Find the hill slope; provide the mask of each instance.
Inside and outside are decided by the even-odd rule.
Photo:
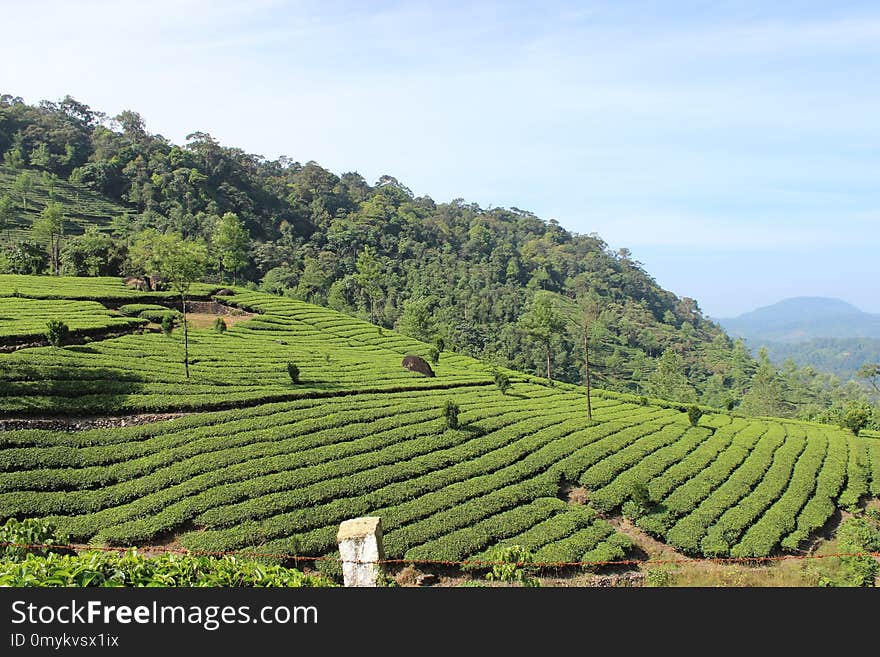
[[[821,425],[706,413],[694,427],[678,405],[596,390],[594,422],[585,420],[583,390],[563,384],[548,388],[512,371],[513,385],[506,395],[493,386],[491,369],[469,357],[443,352],[432,379],[399,368],[404,352],[426,353],[428,345],[301,301],[241,290],[216,302],[257,312],[253,318],[233,324],[225,333],[193,329],[193,379],[182,378],[179,337],[137,333],[58,348],[34,347],[0,355],[0,410],[5,416],[76,414],[85,412],[189,409],[190,414],[166,421],[74,431],[19,429],[0,432],[0,517],[46,516],[76,539],[127,545],[173,540],[193,549],[224,550],[251,547],[314,556],[333,552],[338,522],[366,513],[382,516],[389,557],[457,560],[479,555],[499,541],[526,543],[541,561],[602,561],[623,557],[630,543],[596,514],[628,512],[641,527],[690,554],[750,556],[799,547],[839,508],[880,493],[880,441]],[[83,299],[89,281],[42,279],[55,295],[67,288]],[[572,506],[559,497],[573,483],[587,488],[592,506]],[[39,292],[39,278],[3,279],[0,294],[14,286]],[[460,405],[460,428],[449,428],[442,419],[446,401]],[[92,300],[118,297],[109,279],[89,292]],[[287,362],[300,364],[303,383],[285,381]],[[647,487],[652,503],[631,504],[638,485]],[[219,402],[236,408],[214,411]]]
[[[415,194],[397,179],[384,174],[372,185],[356,172],[336,174],[311,161],[303,164],[285,156],[272,161],[220,143],[205,132],[193,132],[182,145],[150,133],[142,116],[128,110],[111,119],[68,96],[61,101],[28,105],[21,98],[0,96],[0,154],[17,175],[55,176],[84,200],[86,190],[107,202],[93,214],[94,224],[104,227],[113,211],[112,235],[62,236],[59,257],[62,272],[74,275],[113,275],[135,273],[127,248],[144,229],[178,233],[184,238],[206,242],[210,251],[208,279],[227,283],[230,275],[219,266],[233,249],[240,264],[233,280],[369,320],[420,341],[442,343],[452,350],[535,375],[546,373],[548,355],[552,378],[572,383],[582,382],[585,354],[578,321],[555,327],[548,340],[537,339],[527,320],[545,297],[562,307],[594,294],[598,315],[590,327],[591,372],[605,389],[718,406],[754,407],[748,394],[768,379],[754,380],[760,369],[749,353],[703,315],[696,301],[661,288],[627,249],[612,250],[597,234],[576,234],[520,208],[484,207],[458,199],[443,203]],[[786,380],[791,402],[762,406],[763,412],[815,418],[852,392],[806,371]],[[43,245],[19,244],[16,249],[0,249],[0,273],[44,273],[49,266]],[[76,216],[79,201],[68,193],[63,207]],[[14,207],[14,223],[27,224],[20,207]],[[777,399],[759,388],[751,397]]]
[[[735,369],[736,354],[721,330],[703,317],[696,302],[661,288],[625,248],[614,252],[596,235],[578,235],[522,209],[486,208],[457,199],[445,204],[417,195],[392,176],[383,176],[373,185],[355,173],[334,174],[313,162],[302,164],[286,157],[270,161],[221,144],[204,132],[194,132],[183,146],[149,133],[142,117],[129,110],[110,121],[72,98],[32,105],[7,95],[0,99],[0,156],[40,181],[44,172],[77,184],[58,183],[59,190],[88,190],[108,201],[95,216],[95,224],[106,225],[104,210],[115,207],[120,218],[114,228],[122,251],[133,233],[149,226],[211,241],[218,216],[230,212],[240,219],[250,239],[241,276],[268,290],[354,314],[427,342],[439,337],[454,350],[538,374],[546,357],[518,322],[538,291],[569,297],[590,289],[601,296],[603,313],[593,356],[595,373],[608,388],[636,392],[664,351],[670,348],[683,357],[682,370],[694,388],[689,397],[706,390],[711,376]],[[550,361],[556,378],[578,383],[582,374],[578,339],[563,330],[555,337]],[[730,391],[743,389],[742,382],[722,374],[705,400],[719,405]],[[115,254],[106,249],[88,254],[101,273],[121,273]],[[357,261],[371,248],[375,284],[365,285]],[[14,176],[7,170],[0,178],[0,193],[9,187]],[[64,203],[74,217],[80,211],[65,191]],[[87,273],[79,261],[65,271],[81,275]],[[16,216],[15,225],[27,225],[29,216]],[[42,197],[33,207],[42,209]]]

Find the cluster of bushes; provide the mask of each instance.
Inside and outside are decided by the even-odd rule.
[[[655,535],[664,536],[680,517],[691,512],[716,488],[723,483],[748,455],[766,431],[766,424],[759,422],[741,422],[719,430],[687,458],[674,466],[648,484],[651,499],[658,501],[657,508],[639,519],[637,524],[643,529]]]
[[[120,553],[92,551],[74,555],[51,554],[44,556],[29,555],[20,561],[0,561],[0,586],[27,587],[218,587],[315,587],[332,586],[331,582],[320,576],[306,575],[298,570],[228,556],[219,558],[184,555],[167,555],[147,557],[134,551]]]
[[[797,516],[806,503],[815,493],[817,478],[826,456],[827,445],[823,440],[811,439],[807,444],[792,473],[789,486],[760,519],[748,528],[741,540],[731,551],[732,556],[767,556],[781,541],[783,537],[794,531],[797,525]]]
[[[837,432],[827,435],[828,444],[827,453],[815,483],[815,490],[798,515],[796,521],[796,527],[782,542],[783,547],[794,550],[814,532],[823,527],[836,508],[835,501],[840,493],[846,479],[847,461],[847,441],[845,436]]]
[[[636,487],[642,485],[647,488],[646,484],[675,464],[680,462],[705,441],[708,431],[704,429],[690,428],[680,435],[678,439],[663,448],[643,458],[635,465],[601,487],[591,491],[591,503],[603,510],[609,511],[622,506],[623,514],[634,520],[650,510],[647,505],[641,503],[635,508],[628,501]],[[650,493],[646,496],[650,503]]]
[[[780,426],[773,426],[762,438],[732,474],[686,515],[681,518],[666,534],[667,540],[690,554],[699,554],[701,545],[711,556],[726,556],[730,546],[739,536],[742,529],[756,512],[763,510],[762,504],[771,502],[759,490],[755,496],[749,496],[756,486],[763,486],[771,464],[790,464],[797,455],[791,448],[803,449],[803,441],[798,444],[793,441],[786,442],[785,430]],[[790,448],[785,450],[784,444]]]
[[[869,461],[870,457],[867,441],[850,438],[849,443],[849,451],[847,467],[847,484],[839,499],[839,504],[852,511],[856,510],[862,497],[869,492],[869,480],[870,476]]]
[[[450,449],[444,449],[395,466],[321,483],[309,490],[300,490],[252,500],[236,508],[220,507],[197,518],[202,525],[231,527],[228,531],[193,535],[189,548],[210,549],[208,545],[249,545],[255,530],[263,541],[287,535],[294,526],[308,539],[310,529],[320,530],[313,540],[304,540],[303,547],[319,554],[333,545],[334,525],[352,514],[373,513],[381,515],[386,532],[386,551],[399,557],[411,546],[442,535],[444,527],[454,528],[510,507],[518,502],[555,494],[557,482],[553,475],[544,475],[543,470],[572,450],[578,439],[553,441],[553,448],[531,458],[524,458],[555,437],[564,437],[574,426],[558,429],[554,426],[550,435],[538,433],[554,423],[552,419],[526,417],[517,413],[523,419],[511,426],[512,418],[479,422],[483,435]],[[513,491],[509,487],[531,477],[529,488]],[[366,491],[355,497],[344,497],[351,490]],[[259,521],[249,526],[248,519]],[[467,437],[454,431],[453,436]],[[449,517],[436,515],[447,512]]]
[[[17,545],[0,547],[0,586],[25,587],[139,587],[160,586],[183,587],[219,586],[232,587],[295,587],[328,586],[332,584],[322,577],[308,576],[297,570],[226,556],[221,558],[171,554],[154,557],[147,557],[132,550],[124,552],[90,551],[78,554],[64,547],[68,542],[68,537],[55,531],[51,524],[33,519],[22,521],[10,519],[0,529],[0,544],[12,543]],[[42,548],[37,545],[47,545],[52,547]]]

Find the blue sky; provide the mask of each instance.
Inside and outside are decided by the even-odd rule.
[[[144,115],[150,129],[180,143],[192,130],[208,131],[224,143],[272,158],[285,154],[304,162],[312,159],[337,172],[356,170],[372,182],[385,172],[440,202],[459,197],[487,206],[516,206],[556,220],[573,231],[599,234],[614,248],[627,246],[664,287],[695,299],[713,317],[735,314],[794,295],[837,295],[868,311],[880,312],[880,6],[875,2],[654,2],[442,3],[153,0],[149,3],[101,0],[5,0],[3,10],[7,30],[0,44],[0,90],[33,101],[70,95],[110,114],[132,108]]]

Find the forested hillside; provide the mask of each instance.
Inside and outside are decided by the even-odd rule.
[[[579,235],[518,208],[483,208],[460,199],[441,204],[426,196],[416,196],[393,176],[383,176],[373,185],[356,173],[335,174],[310,161],[305,164],[283,157],[273,160],[222,145],[207,133],[193,132],[182,146],[149,132],[142,117],[131,110],[110,118],[71,98],[33,106],[9,95],[0,97],[0,145],[4,166],[0,182],[0,228],[15,226],[0,257],[0,272],[110,275],[142,273],[128,252],[145,230],[179,233],[183,238],[205,242],[210,254],[212,280],[233,282],[327,306],[486,361],[570,382],[580,382],[584,372],[583,326],[588,326],[593,372],[602,388],[743,409],[750,413],[814,417],[834,404],[864,394],[861,387],[814,380],[800,371],[789,377],[755,361],[741,343],[734,343],[719,326],[704,317],[696,301],[662,289],[627,249],[613,250],[597,235]],[[94,221],[102,228],[78,235],[72,219],[85,215],[69,197],[46,188],[83,191],[121,209],[110,221]],[[32,228],[21,232],[31,216]],[[39,193],[39,215],[33,206]]]

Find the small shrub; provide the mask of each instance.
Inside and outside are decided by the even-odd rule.
[[[162,331],[166,336],[170,336],[173,331],[175,323],[174,320],[174,316],[170,313],[166,313],[162,318],[160,324]]]
[[[672,585],[673,581],[673,574],[669,569],[661,567],[652,567],[654,568],[649,568],[645,574],[645,580],[648,587],[667,587]]]
[[[494,372],[494,381],[496,386],[503,395],[505,395],[511,384],[509,376],[505,372],[499,371]]]
[[[841,552],[853,554],[864,553],[871,553],[880,551],[880,530],[864,517],[855,516],[845,519],[837,530],[838,545]],[[869,587],[874,585],[875,579],[880,573],[880,565],[872,556],[846,556],[840,558],[840,573],[830,584],[837,586],[846,586]]]
[[[695,427],[698,425],[701,418],[704,412],[696,405],[691,405],[687,411],[689,420],[691,425]]]
[[[490,581],[514,582],[524,587],[541,587],[538,579],[534,577],[537,571],[533,565],[528,565],[534,562],[534,555],[527,549],[518,545],[492,548],[486,555],[486,561],[498,562],[491,567],[491,571],[486,574],[486,579]]]
[[[291,381],[294,385],[300,383],[300,370],[298,366],[293,363],[287,362],[287,371]]]
[[[729,412],[733,411],[736,406],[737,403],[735,399],[731,398],[725,402],[725,409]]]
[[[444,339],[440,336],[436,336],[433,343],[435,348],[440,352],[444,351],[445,347],[445,343]]]
[[[432,364],[438,364],[440,357],[440,352],[437,348],[432,346],[429,351],[429,358]]]
[[[635,521],[648,513],[652,510],[654,504],[647,486],[642,483],[637,483],[633,487],[630,493],[629,500],[625,502],[622,508],[623,515],[631,520]]]
[[[216,317],[213,323],[212,327],[215,332],[221,333],[225,333],[227,329],[227,325],[225,321],[222,317]]]
[[[446,400],[443,407],[443,416],[445,420],[447,428],[452,429],[458,429],[460,425],[459,422],[459,415],[460,409],[457,403]]]
[[[649,404],[649,400],[647,396],[640,396],[638,401],[641,406],[648,406]]]
[[[871,409],[866,403],[853,402],[849,402],[846,407],[840,422],[841,427],[851,430],[854,435],[858,436],[861,430],[867,427],[871,417]]]
[[[47,329],[46,334],[47,339],[51,346],[56,347],[60,347],[70,332],[67,324],[59,320],[49,320],[46,324]]]

